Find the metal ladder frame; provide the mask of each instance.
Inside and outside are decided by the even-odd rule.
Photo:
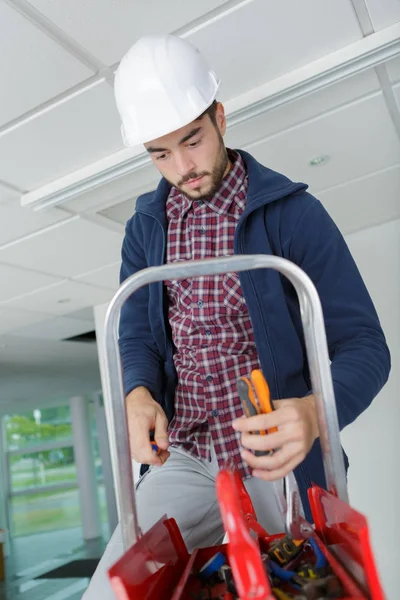
[[[316,288],[306,273],[295,264],[285,259],[269,255],[243,255],[202,260],[190,261],[147,268],[139,271],[130,277],[122,284],[109,305],[106,317],[104,341],[105,349],[105,400],[110,418],[109,433],[115,486],[119,490],[118,499],[118,511],[121,524],[123,546],[126,551],[141,535],[137,515],[126,413],[122,368],[118,340],[118,326],[120,311],[125,301],[138,289],[151,283],[174,279],[185,279],[190,277],[207,276],[267,268],[275,269],[289,279],[296,291],[299,302],[312,387],[315,398],[325,474],[328,490],[348,503],[347,485],[330,365],[322,308]]]

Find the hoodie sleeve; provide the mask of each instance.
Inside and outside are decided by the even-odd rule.
[[[144,386],[151,392],[155,400],[160,402],[161,398],[162,378],[162,360],[154,341],[150,326],[148,307],[149,307],[149,286],[147,285],[136,291],[124,304],[121,311],[119,326],[119,343],[124,377],[125,393],[127,394],[138,386]],[[147,267],[143,246],[142,231],[139,220],[139,215],[135,214],[127,223],[122,248],[122,263],[120,273],[120,283],[138,271]]]
[[[293,232],[286,245],[285,255],[304,270],[314,282],[320,297],[324,316],[340,430],[351,423],[367,408],[386,382],[390,371],[390,355],[378,317],[372,301],[353,258],[339,230],[327,212],[319,201],[307,193],[302,193],[294,197],[291,201],[296,203],[296,214],[293,220]]]

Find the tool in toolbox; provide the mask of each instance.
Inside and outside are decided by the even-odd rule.
[[[308,276],[297,266],[283,258],[267,255],[226,257],[153,267],[137,272],[123,283],[110,304],[107,314],[105,328],[106,390],[105,399],[110,417],[110,446],[125,555],[108,571],[117,598],[125,600],[181,600],[189,598],[238,598],[245,600],[304,599],[334,597],[344,600],[385,600],[375,564],[365,517],[349,506],[347,487],[322,310],[317,291]],[[128,297],[144,285],[161,281],[252,270],[271,267],[288,278],[297,291],[313,392],[315,398],[327,489],[312,484],[308,492],[313,520],[313,526],[297,513],[294,475],[287,482],[282,503],[292,535],[287,539],[287,532],[271,536],[258,523],[252,504],[237,470],[227,465],[217,474],[216,487],[222,520],[229,539],[228,544],[196,550],[189,555],[175,520],[164,517],[145,534],[141,534],[137,517],[125,406],[125,399],[118,343],[119,311]],[[225,558],[225,564],[220,567],[227,581],[208,588],[199,573],[218,554]],[[302,543],[301,551],[290,560],[290,552],[296,553],[289,543],[292,538]],[[322,578],[321,554],[331,570]],[[312,554],[314,561],[296,562],[308,552]],[[276,547],[282,550],[283,563],[276,562]],[[297,529],[295,536],[291,528],[294,521]]]

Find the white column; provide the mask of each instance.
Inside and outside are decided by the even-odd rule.
[[[99,445],[99,449],[102,462],[103,477],[106,495],[109,530],[110,535],[111,535],[118,523],[118,517],[113,480],[111,460],[109,445],[106,419],[104,406],[101,400],[101,394],[96,394],[94,397],[94,403]]]
[[[97,538],[102,536],[99,503],[96,484],[94,457],[92,448],[88,406],[88,402],[85,398],[79,397],[72,397],[70,401],[74,447],[75,462],[76,462],[83,532],[83,538],[86,540]]]

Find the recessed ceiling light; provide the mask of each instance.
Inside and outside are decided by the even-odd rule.
[[[69,298],[62,298],[64,299],[59,299],[57,302],[57,303],[64,304],[68,303],[72,300]]]
[[[321,155],[315,157],[309,161],[309,165],[312,166],[319,166],[327,163],[330,157],[327,155]]]

